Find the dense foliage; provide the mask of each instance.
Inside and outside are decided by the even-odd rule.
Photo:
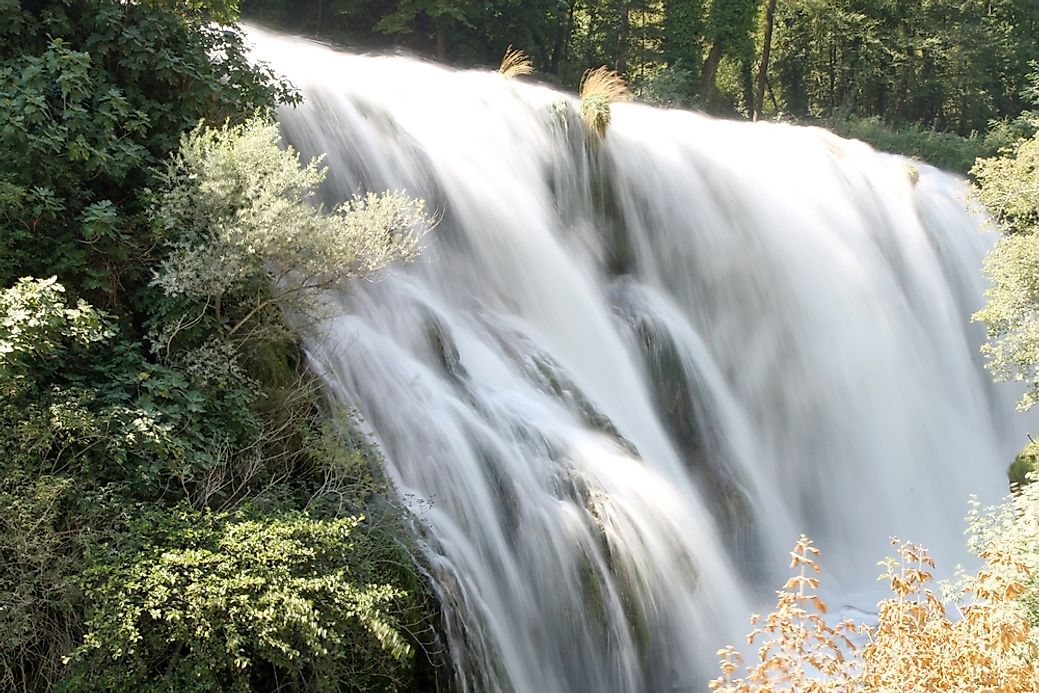
[[[0,141],[5,153],[0,168],[0,684],[3,690],[275,690],[284,686],[328,690],[394,690],[410,685],[429,619],[423,582],[399,536],[403,518],[377,473],[376,458],[350,415],[328,404],[303,361],[298,341],[315,310],[317,290],[410,258],[427,223],[420,204],[399,194],[366,195],[327,212],[311,204],[324,170],[282,147],[268,115],[273,105],[297,100],[291,88],[245,58],[241,32],[210,21],[234,16],[234,5],[100,0],[30,4],[0,0]]]
[[[985,271],[991,281],[985,306],[974,318],[985,322],[990,339],[984,348],[988,360],[987,364],[997,380],[1024,382],[1028,389],[1018,407],[1026,410],[1039,402],[1039,318],[1036,310],[1039,305],[1039,134],[1011,146],[1000,156],[979,160],[972,171],[978,183],[977,196],[1002,226],[1004,233],[985,262]]]
[[[252,691],[277,689],[280,683],[294,682],[310,690],[387,690],[401,685],[400,671],[414,652],[399,630],[408,595],[401,589],[385,583],[384,561],[396,558],[369,534],[355,535],[363,517],[319,518],[294,510],[273,511],[244,506],[230,514],[199,511],[186,505],[167,511],[146,511],[132,522],[134,543],[111,550],[87,573],[84,583],[88,605],[85,637],[72,655],[73,674],[62,686],[67,689],[125,691],[168,690]]]
[[[296,97],[286,85],[275,80],[266,69],[251,67],[244,56],[243,36],[236,29],[207,23],[207,16],[186,10],[189,16],[151,4],[95,1],[46,3],[35,16],[12,0],[1,0],[0,9],[0,81],[5,85],[0,100],[3,116],[0,144],[5,154],[0,176],[0,284],[8,286],[21,275],[48,276],[56,273],[100,304],[112,307],[127,303],[127,294],[149,280],[147,269],[161,241],[145,216],[145,188],[154,187],[168,155],[178,146],[181,133],[203,120],[214,125]]]
[[[990,122],[1014,120],[1026,104],[1032,62],[1039,60],[1039,5],[1032,0],[927,0],[915,3],[891,0],[544,0],[528,3],[457,0],[381,0],[361,3],[354,0],[245,0],[243,11],[307,33],[313,33],[364,47],[406,46],[455,63],[494,66],[509,44],[525,49],[542,77],[574,89],[585,69],[602,65],[621,73],[643,99],[671,105],[695,105],[724,115],[753,114],[840,123],[848,119],[872,119],[898,129],[909,126],[967,137],[990,128]]]
[[[927,0],[917,3],[846,0],[818,0],[778,4],[775,46],[775,85],[779,107],[792,114],[878,116],[895,123],[913,123],[966,135],[985,128],[989,119],[1016,115],[1022,108],[1021,96],[1030,62],[1039,58],[1034,36],[1039,25],[1039,6],[1029,0]]]

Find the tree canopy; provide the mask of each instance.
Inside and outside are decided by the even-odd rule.
[[[384,0],[362,3],[351,0],[246,0],[242,7],[247,16],[257,16],[363,47],[403,45],[455,63],[493,66],[509,44],[527,51],[542,77],[574,89],[585,69],[602,65],[621,73],[640,95],[670,103],[691,103],[718,113],[750,115],[755,108],[767,114],[812,118],[876,117],[896,126],[911,124],[965,135],[988,128],[989,120],[1014,117],[1022,109],[1031,62],[1039,60],[1039,6],[1031,0],[926,0],[914,4],[899,0],[723,0],[539,0],[527,4],[506,0],[478,3],[437,0]],[[763,75],[763,97],[755,97],[754,80],[768,36],[771,58]]]

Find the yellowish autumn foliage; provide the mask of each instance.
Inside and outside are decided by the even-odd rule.
[[[981,552],[986,566],[963,584],[963,606],[947,605],[929,588],[934,562],[922,547],[903,543],[899,548],[900,561],[889,561],[886,575],[894,596],[880,603],[879,625],[865,630],[870,639],[860,653],[864,664],[859,690],[935,691],[940,690],[1018,692],[1039,690],[1039,671],[1035,668],[1037,649],[1026,611],[1017,599],[1025,593],[1029,577],[1025,564],[997,547]]]
[[[975,575],[963,577],[951,597],[945,600],[936,593],[933,578],[934,561],[922,546],[893,539],[898,555],[881,563],[891,595],[879,603],[876,625],[856,624],[848,619],[833,627],[823,619],[827,607],[818,596],[819,578],[818,549],[803,535],[790,555],[795,573],[779,592],[775,610],[765,618],[753,617],[748,643],[758,645],[756,661],[747,662],[732,645],[719,651],[722,676],[710,682],[709,689],[721,693],[807,693],[865,691],[908,693],[942,691],[1002,693],[1039,692],[1039,643],[1023,597],[1030,593],[1035,564],[1017,554],[1023,542],[1016,536],[1003,539],[991,535],[1006,518],[1020,530],[1023,522],[1034,528],[1035,518],[1020,514],[1020,503],[1008,507],[1003,516],[974,514],[975,522],[990,524],[972,529],[981,535],[975,547],[986,565]],[[1035,534],[1018,532],[1030,542]]]
[[[803,534],[791,554],[791,567],[796,572],[777,593],[778,597],[775,610],[763,618],[755,614],[750,621],[755,627],[748,636],[748,644],[758,644],[756,663],[747,663],[733,645],[720,650],[722,676],[710,682],[709,689],[721,693],[763,693],[767,691],[796,691],[808,693],[851,690],[847,686],[854,676],[854,658],[847,655],[856,651],[851,637],[856,634],[856,626],[848,620],[832,628],[825,620],[826,605],[818,595],[820,567],[817,560],[820,551]],[[735,676],[741,669],[746,673],[740,677]]]

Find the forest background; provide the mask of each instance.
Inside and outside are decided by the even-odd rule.
[[[918,157],[941,167],[966,173],[978,156],[989,156],[1033,128],[1021,112],[1031,108],[1039,92],[1033,64],[1039,59],[1039,4],[1029,0],[496,0],[489,2],[432,0],[244,0],[242,14],[300,33],[368,50],[402,49],[459,66],[496,67],[507,45],[522,49],[531,58],[539,79],[573,91],[587,68],[605,66],[624,75],[637,99],[660,105],[693,108],[724,117],[766,118],[825,125],[842,135],[863,139],[883,149]]]

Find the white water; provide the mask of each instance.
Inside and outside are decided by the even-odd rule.
[[[251,29],[258,54],[305,91],[306,105],[280,114],[287,139],[308,156],[327,152],[329,203],[364,189],[406,188],[443,216],[418,263],[335,296],[343,311],[310,346],[311,357],[338,398],[359,408],[386,455],[387,470],[419,520],[418,537],[444,603],[447,633],[462,689],[530,692],[691,690],[716,672],[714,650],[746,633],[749,613],[764,608],[786,571],[785,553],[804,531],[822,548],[830,599],[869,608],[877,567],[893,534],[925,543],[947,566],[963,558],[962,519],[971,492],[993,501],[1005,491],[1005,466],[1024,441],[1024,423],[1013,415],[1013,395],[993,388],[979,361],[980,328],[968,321],[981,302],[980,260],[993,239],[964,208],[960,181],[924,166],[914,186],[902,161],[816,129],[733,123],[628,104],[618,105],[604,143],[588,141],[567,96],[487,72],[454,72],[406,58],[354,56]]]

